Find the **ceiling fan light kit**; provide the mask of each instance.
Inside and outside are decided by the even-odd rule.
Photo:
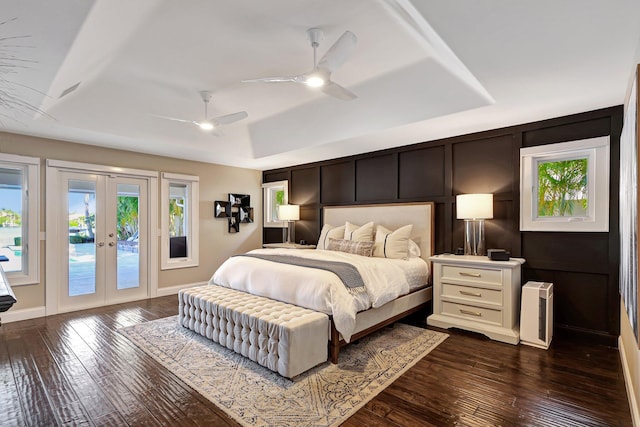
[[[317,75],[311,75],[307,78],[306,82],[307,86],[314,88],[322,87],[325,83],[324,79],[321,76]]]
[[[177,118],[160,116],[161,118],[186,123],[191,123],[197,125],[202,131],[211,131],[223,125],[227,125],[238,121],[248,117],[247,111],[243,111],[208,119],[208,104],[212,97],[212,93],[209,91],[200,91],[199,93],[204,103],[204,120],[202,121],[186,120]]]
[[[318,28],[311,28],[307,30],[307,36],[313,49],[313,68],[310,72],[300,75],[271,77],[243,80],[244,83],[279,83],[288,82],[301,83],[313,88],[320,88],[323,93],[341,100],[352,100],[358,97],[354,93],[336,83],[331,80],[331,73],[342,66],[351,55],[357,43],[357,37],[351,31],[345,31],[340,37],[327,51],[321,59],[317,62],[317,49],[319,42],[324,36],[323,32]]]

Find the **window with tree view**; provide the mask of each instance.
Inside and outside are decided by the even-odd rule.
[[[169,173],[164,172],[162,176],[161,186],[162,226],[162,261],[161,268],[166,269],[190,267],[198,265],[199,251],[198,247],[199,241],[199,217],[198,213],[199,201],[199,178],[195,176]]]
[[[609,135],[581,140],[524,147],[520,149],[520,231],[594,232],[605,232],[609,230]]]
[[[169,228],[170,250],[170,258],[178,258],[187,256],[187,224],[186,220],[187,196],[187,185],[178,183],[169,183]]]
[[[587,216],[588,208],[588,157],[575,159],[554,161],[539,161],[538,166],[538,217],[582,217]]]

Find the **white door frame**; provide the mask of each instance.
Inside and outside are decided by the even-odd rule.
[[[47,159],[46,168],[46,206],[56,206],[59,202],[60,186],[58,173],[63,171],[70,172],[100,173],[115,177],[124,177],[144,179],[148,182],[148,206],[149,244],[147,276],[148,284],[147,298],[157,297],[158,268],[158,171],[143,170]],[[45,307],[46,315],[52,315],[60,312],[59,295],[59,268],[64,254],[59,254],[58,246],[61,238],[68,238],[68,230],[60,230],[59,208],[46,209],[46,240],[45,245],[46,251],[45,274]]]

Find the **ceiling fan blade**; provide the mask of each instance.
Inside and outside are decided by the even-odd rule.
[[[320,60],[317,66],[318,68],[322,68],[332,72],[339,68],[351,55],[357,43],[357,38],[354,33],[346,30],[339,39],[334,43]]]
[[[279,77],[269,77],[253,79],[243,80],[240,82],[247,83],[271,83],[292,82],[296,82],[297,77],[299,76],[281,76]]]
[[[161,118],[167,120],[176,121],[185,123],[189,123],[197,125],[200,123],[192,120],[188,120],[171,117],[159,115],[156,115],[154,114],[155,117]]]
[[[349,101],[357,98],[357,95],[340,85],[331,81],[324,84],[320,89],[323,93],[342,100]]]
[[[249,117],[246,111],[242,111],[240,112],[234,113],[218,117],[211,119],[211,121],[217,128],[217,126],[230,124]]]

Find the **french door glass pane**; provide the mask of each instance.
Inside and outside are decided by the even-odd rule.
[[[92,294],[96,293],[96,255],[95,236],[96,204],[96,181],[69,180],[68,187],[68,215],[69,237],[69,267],[68,288],[69,296],[75,296]]]
[[[117,191],[117,290],[139,287],[140,269],[139,246],[139,208],[140,186],[131,184],[117,184]]]
[[[0,255],[4,255],[8,260],[3,262],[3,269],[7,272],[17,272],[22,271],[22,259],[23,219],[22,215],[23,211],[23,190],[22,186],[23,178],[23,173],[22,169],[5,168],[0,168]]]

